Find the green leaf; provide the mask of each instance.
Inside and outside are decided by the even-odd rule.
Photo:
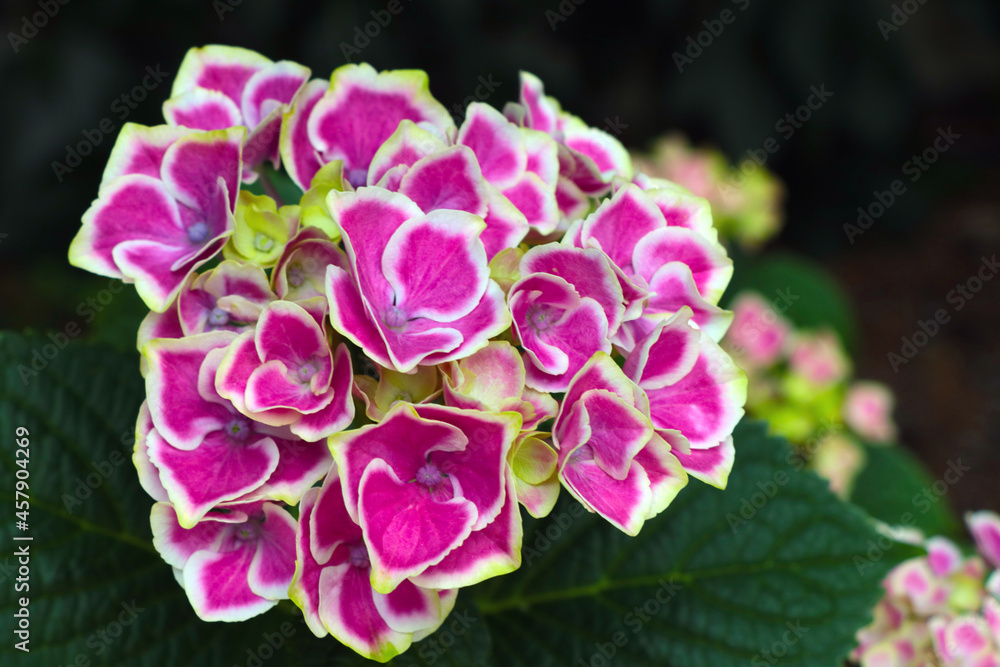
[[[819,477],[790,465],[789,448],[782,439],[766,437],[764,423],[742,423],[735,432],[737,462],[725,493],[693,480],[666,513],[647,523],[639,537],[628,538],[596,517],[573,510],[574,502],[563,499],[549,518],[526,525],[524,564],[519,572],[476,588],[477,603],[491,630],[495,665],[608,665],[718,667],[779,664],[803,667],[840,665],[854,645],[854,632],[870,620],[872,608],[881,595],[880,583],[890,566],[918,552],[901,544],[869,553],[879,539],[863,512],[838,500]]]
[[[948,502],[948,492],[953,484],[960,481],[964,466],[960,458],[950,462],[950,471],[940,480],[934,480],[916,457],[902,446],[866,445],[867,463],[857,479],[851,497],[851,501],[866,510],[871,516],[892,525],[906,524],[921,529],[927,536],[940,535],[960,537],[963,531]]]
[[[735,295],[744,290],[753,290],[775,304],[775,309],[797,326],[803,328],[829,327],[838,333],[848,349],[853,349],[856,342],[856,325],[850,303],[834,277],[817,263],[798,256],[770,254],[762,259],[749,257],[744,261],[735,261],[736,269],[724,301],[727,305]]]

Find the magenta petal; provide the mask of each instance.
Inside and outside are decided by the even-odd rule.
[[[433,452],[430,458],[448,477],[458,481],[462,491],[461,495],[476,506],[477,518],[472,530],[481,530],[497,516],[504,503],[504,473],[507,457],[514,439],[518,435],[521,425],[520,419],[504,415],[426,404],[413,407],[421,418],[443,422],[456,427],[466,434],[475,434],[463,450]],[[475,466],[469,463],[474,460]]]
[[[497,283],[490,279],[483,296],[479,303],[469,314],[449,324],[460,331],[461,339],[459,345],[445,352],[428,354],[423,358],[422,365],[432,365],[463,358],[485,347],[491,338],[499,335],[508,329],[511,324],[510,314],[504,301],[504,293]]]
[[[623,367],[624,372],[639,385],[648,390],[658,389],[677,382],[691,371],[699,355],[701,333],[687,323],[691,315],[690,309],[684,307],[673,317],[656,325],[652,332],[642,339],[628,356]]]
[[[450,553],[439,563],[429,567],[412,579],[417,585],[435,589],[464,587],[516,570],[521,563],[522,526],[513,476],[508,469],[505,476],[505,501],[501,511],[493,521],[482,529],[474,532],[458,547]]]
[[[168,148],[181,137],[193,133],[190,129],[165,125],[148,127],[132,123],[125,123],[120,132],[113,148],[103,175],[99,190],[102,195],[119,177],[131,174],[139,174],[160,179],[163,158]]]
[[[409,581],[403,581],[392,592],[385,594],[374,592],[373,597],[374,605],[387,625],[396,632],[411,633],[430,627],[436,627],[441,621],[441,604],[437,591],[420,587]]]
[[[624,297],[621,286],[613,271],[605,254],[596,249],[581,249],[553,243],[531,248],[521,260],[520,268],[521,276],[536,273],[546,273],[559,276],[571,284],[580,296],[592,298],[600,304],[607,318],[609,331],[613,334],[618,328],[625,314]]]
[[[219,130],[243,124],[243,119],[237,104],[222,92],[197,87],[177,97],[172,97],[164,103],[163,110],[166,120],[171,124],[204,131]]]
[[[714,447],[728,437],[743,414],[747,383],[746,376],[716,344],[707,338],[703,338],[701,354],[690,372],[674,384],[660,388],[647,390],[653,424],[659,429],[677,430],[689,441],[692,448],[701,449]]]
[[[342,483],[336,469],[332,469],[315,498],[315,510],[308,521],[312,522],[308,526],[310,539],[308,545],[312,557],[318,564],[327,564],[339,546],[362,541],[362,530],[348,512],[344,502]]]
[[[424,158],[412,165],[399,184],[399,192],[407,196],[425,212],[441,209],[464,211],[483,218],[487,211],[487,197],[486,186],[474,153],[466,146],[454,146],[438,153]]]
[[[292,179],[302,190],[307,190],[310,186],[312,179],[324,163],[308,138],[308,121],[315,107],[328,88],[327,82],[318,79],[311,81],[304,87],[296,101],[291,112],[286,115],[283,123],[279,140],[282,163]]]
[[[637,186],[629,184],[621,188],[584,221],[582,228],[582,240],[585,245],[595,244],[607,254],[617,266],[629,273],[632,269],[633,251],[639,241],[648,234],[658,229],[666,228],[666,223],[661,212]]]
[[[344,501],[352,518],[358,520],[359,489],[363,475],[371,462],[378,458],[382,460],[401,476],[411,480],[426,462],[430,451],[460,451],[465,449],[469,439],[456,427],[442,422],[423,419],[410,404],[398,403],[389,412],[382,422],[332,436],[329,445],[336,459],[343,483]]]
[[[83,226],[70,248],[70,261],[74,265],[102,275],[121,277],[122,273],[113,256],[113,250],[122,243],[140,239],[155,241],[170,247],[189,247],[177,251],[177,256],[183,256],[194,248],[188,241],[177,205],[161,182],[145,175],[129,175],[118,180],[104,190],[101,196],[83,216]]]
[[[668,227],[650,232],[635,245],[633,256],[633,264],[635,271],[649,282],[660,268],[671,262],[681,262],[689,267],[700,294],[708,301],[714,303],[721,297],[732,275],[733,265],[722,247],[709,241],[696,232],[680,227]]]
[[[210,211],[215,207],[221,181],[228,196],[229,210],[235,210],[241,175],[242,144],[246,136],[246,129],[241,126],[223,130],[189,135],[181,138],[167,150],[161,166],[163,182],[174,197],[180,202],[198,211]]]
[[[538,175],[532,172],[525,172],[515,184],[502,190],[503,194],[524,214],[530,226],[544,236],[556,231],[559,221],[559,210],[556,201],[554,188],[544,183]]]
[[[651,504],[647,519],[652,518],[667,508],[681,490],[688,482],[688,475],[679,458],[681,452],[679,447],[674,449],[659,435],[654,435],[645,448],[635,455],[634,464],[641,466],[649,479],[651,492]],[[733,457],[729,455],[729,469],[724,462],[698,476],[705,481],[724,489]],[[669,434],[676,443],[680,436]],[[732,444],[730,440],[728,453],[732,454]],[[718,452],[725,456],[728,452]]]
[[[465,120],[458,133],[457,142],[471,148],[482,170],[482,176],[493,185],[501,189],[512,186],[516,183],[526,168],[527,154],[523,146],[519,129],[511,123],[499,112],[488,105],[481,103],[471,103],[468,108]]]
[[[306,414],[290,426],[291,431],[305,440],[314,442],[325,438],[348,427],[354,419],[355,411],[354,401],[351,396],[353,380],[351,361],[346,345],[340,343],[334,357],[333,374],[328,391],[332,392],[333,398],[325,407],[314,413]]]
[[[287,599],[287,592],[295,571],[295,544],[296,522],[287,511],[272,503],[265,503],[262,508],[264,513],[264,523],[260,526],[261,533],[258,539],[257,550],[250,565],[248,573],[248,582],[251,589],[257,595],[272,600]]]
[[[600,468],[595,461],[582,458],[575,460],[572,452],[560,470],[560,477],[568,491],[590,510],[598,513],[622,531],[630,535],[637,535],[649,513],[652,500],[649,478],[639,464],[633,464],[623,480],[614,479]]]
[[[677,313],[683,306],[687,306],[693,311],[692,320],[710,339],[718,341],[724,335],[732,320],[733,314],[714,305],[707,301],[700,295],[689,267],[681,262],[664,265],[654,275],[649,286],[652,293],[644,312],[649,315]],[[637,332],[636,339],[641,338],[652,329],[654,323],[650,322],[648,328]]]
[[[526,384],[536,390],[552,392],[565,391],[573,377],[596,352],[611,352],[611,346],[608,340],[608,323],[602,307],[591,298],[583,298],[579,306],[567,312],[565,316],[547,330],[536,333],[532,332],[532,337],[548,346],[557,348],[566,355],[567,363],[565,371],[551,373],[535,362],[535,358],[531,358],[532,364],[526,364]],[[530,338],[524,337],[524,343],[527,349]],[[533,347],[529,352],[535,352]]]
[[[447,145],[439,137],[409,120],[403,120],[392,136],[381,145],[372,160],[369,170],[367,182],[368,185],[378,184],[383,187],[394,190],[398,189],[398,178],[391,179],[397,186],[393,187],[382,183],[386,175],[391,172],[399,174],[399,179],[416,163],[422,159],[446,149]]]
[[[559,109],[556,103],[544,94],[544,88],[540,79],[530,73],[522,71],[520,75],[520,101],[526,110],[525,119],[527,126],[533,129],[548,133],[556,132]]]
[[[312,361],[316,367],[313,372],[322,373],[322,380],[319,384],[323,386],[328,385],[332,370],[332,361],[328,343],[325,334],[314,318],[298,304],[286,301],[277,301],[270,304],[260,316],[255,334],[255,343],[261,362],[280,361],[291,370],[297,370],[302,364]]]
[[[188,451],[174,448],[154,430],[147,439],[149,458],[160,472],[161,481],[176,509],[182,525],[189,527],[198,521],[213,507],[222,502],[239,498],[262,485],[277,467],[279,456],[276,444],[268,437],[243,442],[230,438],[220,431],[211,432],[196,449]]]
[[[402,581],[421,572],[429,566],[439,562],[452,550],[469,536],[477,515],[475,506],[469,501],[457,496],[443,502],[434,501],[419,485],[403,483],[384,460],[374,459],[366,469],[360,484],[358,512],[372,564],[371,585],[376,591],[388,593],[395,589]]]
[[[240,99],[241,111],[247,126],[252,128],[256,126],[276,107],[290,104],[306,83],[310,74],[310,69],[289,61],[282,61],[270,65],[257,72],[247,80]]]
[[[453,125],[451,119],[445,109],[428,94],[426,74],[415,71],[393,71],[378,73],[369,64],[343,66],[334,71],[329,90],[315,107],[308,121],[308,135],[312,144],[327,161],[338,159],[343,161],[345,173],[354,187],[367,183],[367,171],[377,150],[397,129],[401,121],[428,122],[441,131]]]
[[[358,289],[347,272],[336,266],[329,266],[327,270],[327,296],[330,306],[330,317],[333,328],[363,349],[366,355],[374,361],[385,367],[392,367],[393,363],[389,356],[386,343],[375,324],[369,318]]]
[[[198,382],[201,367],[210,351],[228,346],[236,337],[230,332],[212,332],[181,339],[162,339],[151,341],[144,346],[144,354],[149,364],[146,380],[148,403],[153,424],[163,437],[175,447],[188,450],[196,448],[208,433],[220,429],[230,419],[230,413],[223,405],[205,400],[198,392]]]
[[[975,540],[978,551],[992,566],[1000,568],[1000,515],[989,511],[980,511],[967,514],[966,522]]]
[[[408,318],[428,318],[438,322],[452,322],[470,313],[480,301],[488,283],[489,275],[485,251],[478,237],[484,227],[481,219],[467,213],[456,211],[435,211],[427,215],[403,223],[387,242],[382,259],[382,272],[393,290],[395,309]]]
[[[332,457],[325,443],[313,442],[270,434],[278,449],[278,464],[265,483],[251,493],[253,497],[281,500],[289,504],[296,504],[307,490],[327,473],[333,463]],[[260,425],[257,430],[268,431],[268,427]]]
[[[585,410],[589,437],[587,443],[592,451],[595,463],[610,476],[617,480],[623,480],[627,475],[632,460],[646,445],[653,433],[653,428],[648,419],[638,410],[607,390],[595,389],[585,393],[575,408],[576,411]]]
[[[227,527],[227,523],[216,521],[202,521],[190,528],[185,528],[180,525],[174,508],[169,502],[157,502],[152,507],[150,521],[153,537],[153,545],[167,563],[176,568],[183,568],[191,556],[202,550],[216,550]]]
[[[333,637],[353,650],[368,658],[385,662],[406,650],[412,642],[412,634],[393,631],[384,620],[374,602],[374,593],[366,570],[344,562],[340,565],[325,567],[319,578],[319,586],[321,593],[320,618]]]
[[[302,610],[305,622],[311,631],[318,637],[323,637],[328,633],[320,617],[320,577],[323,569],[313,556],[310,547],[311,535],[316,499],[320,492],[320,488],[312,488],[305,493],[299,506],[299,520],[297,526],[295,548],[296,557],[295,574],[288,591],[290,599]]]
[[[201,551],[192,556],[184,569],[184,586],[194,610],[201,619],[211,621],[243,621],[260,614],[274,606],[277,601],[262,597],[253,592],[247,578],[256,551],[251,547],[246,546],[237,550],[222,553]]]
[[[485,248],[488,262],[503,249],[517,247],[529,232],[530,227],[526,218],[501,192],[492,186],[488,186],[487,190],[488,202],[487,214],[485,218],[486,228],[479,237]]]

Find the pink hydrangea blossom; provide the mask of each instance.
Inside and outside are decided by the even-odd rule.
[[[83,225],[69,248],[70,263],[83,269],[135,284],[137,292],[151,310],[164,313],[183,286],[189,274],[221,251],[235,226],[234,214],[240,179],[242,142],[246,131],[241,127],[209,132],[163,126],[152,128],[127,123],[120,133],[103,176],[98,198],[83,216]]]
[[[397,403],[381,423],[335,435],[329,442],[343,482],[343,494],[348,514],[361,526],[372,567],[372,587],[378,592],[389,593],[407,579],[421,586],[440,589],[467,586],[519,567],[521,531],[516,494],[507,464],[508,453],[522,423],[517,413],[496,414],[438,406]]]
[[[244,181],[251,182],[257,179],[256,167],[269,160],[276,169],[280,165],[279,140],[282,118],[310,77],[310,69],[290,61],[275,62],[257,53],[246,49],[216,45],[190,49],[182,62],[173,86],[171,98],[164,103],[163,111],[168,124],[200,130],[220,130],[241,125],[249,130],[244,149]]]
[[[352,368],[349,354],[344,344],[331,349],[322,321],[323,310],[311,313],[295,302],[274,301],[265,308],[255,329],[244,333],[234,340],[221,360],[215,384],[219,394],[230,401],[243,414],[255,421],[273,426],[287,426],[292,433],[310,442],[320,440],[347,427],[355,417],[352,395]]]
[[[389,592],[380,592],[371,586],[372,568],[369,544],[362,528],[348,512],[344,502],[341,480],[334,467],[320,488],[312,488],[302,499],[297,531],[295,535],[296,563],[295,577],[289,590],[290,597],[303,611],[307,625],[316,636],[331,635],[366,658],[385,662],[406,650],[411,644],[437,629],[453,607],[457,593],[455,589],[435,590],[421,587],[408,580],[402,581]]]
[[[418,365],[432,365],[464,357],[485,346],[490,338],[509,328],[510,318],[499,286],[489,278],[484,246],[478,237],[485,227],[481,218],[459,210],[435,210],[426,214],[405,195],[367,186],[353,193],[330,193],[330,207],[339,223],[350,263],[350,271],[331,265],[327,274],[327,295],[330,306],[330,318],[335,329],[364,350],[367,356],[383,366],[407,373]]]
[[[296,520],[277,503],[260,501],[233,505],[211,511],[193,526],[182,525],[171,503],[159,502],[153,506],[150,519],[154,546],[174,571],[197,615],[205,621],[241,621],[263,613],[288,596],[288,589],[295,571]]]

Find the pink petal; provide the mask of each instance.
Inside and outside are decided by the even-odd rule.
[[[452,551],[439,563],[429,567],[412,579],[417,585],[435,589],[446,588],[456,588],[473,585],[487,579],[509,573],[520,567],[521,559],[522,528],[513,476],[508,469],[505,476],[506,499],[501,511],[494,520],[482,529],[474,532],[457,548]]]
[[[700,294],[709,302],[716,303],[724,291],[732,275],[733,265],[721,245],[713,244],[697,233],[681,227],[668,227],[650,232],[636,244],[633,253],[633,264],[635,271],[650,283],[659,269],[670,262],[681,262],[689,267]]]
[[[400,182],[398,191],[407,196],[426,213],[439,209],[449,209],[467,212],[483,218],[487,211],[487,197],[486,186],[475,155],[468,147],[454,146],[438,153],[421,159],[410,168]]]
[[[403,120],[393,134],[377,150],[370,165],[367,183],[369,185],[379,184],[390,171],[402,170],[395,173],[405,174],[409,168],[422,159],[446,149],[447,145],[439,137],[409,120]],[[390,187],[395,191],[398,187]]]
[[[556,201],[554,187],[549,186],[536,174],[532,172],[525,172],[515,184],[501,191],[509,199],[514,206],[524,214],[530,226],[541,234],[550,234],[555,231],[559,222],[559,210]]]
[[[649,233],[666,227],[666,222],[659,210],[638,187],[630,184],[621,188],[584,221],[581,231],[584,246],[595,244],[609,256],[615,264],[628,273],[632,268],[633,251],[639,241]]]
[[[560,477],[569,492],[581,502],[587,509],[598,513],[619,529],[632,536],[637,535],[649,513],[652,497],[649,479],[642,467],[636,463],[631,466],[625,479],[617,480],[607,474],[591,459],[582,458],[575,460],[571,452],[560,470]]]
[[[395,131],[402,120],[410,120],[415,123],[428,122],[441,131],[453,125],[450,115],[428,92],[426,74],[418,71],[389,71],[378,73],[368,64],[343,66],[334,71],[329,90],[315,107],[308,121],[308,135],[312,144],[327,162],[338,158],[343,161],[346,175],[354,187],[367,183],[367,172],[373,157],[378,149]]]
[[[190,558],[184,570],[184,586],[195,612],[201,619],[209,621],[242,621],[261,614],[275,605],[277,601],[262,597],[254,593],[246,579],[256,551],[248,546],[237,550],[221,553],[200,550]]]
[[[521,425],[520,419],[507,414],[495,414],[474,410],[465,410],[429,404],[414,405],[414,409],[421,418],[452,425],[465,434],[473,436],[462,450],[436,451],[429,458],[446,475],[460,484],[463,498],[475,504],[477,515],[473,530],[481,530],[497,516],[504,503],[504,473],[507,457],[514,439],[518,435]]]
[[[429,453],[433,451],[462,451],[468,444],[468,438],[456,427],[442,422],[423,419],[412,405],[398,402],[389,412],[383,421],[376,425],[367,425],[355,430],[336,434],[330,438],[330,448],[336,460],[343,485],[344,501],[353,520],[358,521],[359,489],[364,472],[372,461],[380,459],[387,463],[402,479],[413,479],[420,468],[426,464]]]
[[[145,344],[144,353],[149,365],[146,381],[148,404],[153,424],[162,436],[176,447],[189,450],[197,448],[206,435],[221,428],[230,418],[230,412],[222,405],[207,401],[198,393],[198,382],[200,369],[210,350],[227,347],[236,337],[230,332],[212,332],[181,339],[158,339]]]
[[[184,568],[191,556],[202,550],[216,551],[227,528],[227,523],[209,520],[202,521],[189,528],[185,528],[180,525],[174,508],[169,502],[157,502],[152,507],[150,521],[153,537],[153,545],[164,560],[173,567]]]
[[[282,162],[292,180],[304,191],[309,188],[313,178],[324,163],[308,138],[308,122],[317,104],[329,87],[326,81],[315,79],[306,84],[289,113],[285,118],[279,142]]]
[[[985,559],[995,567],[1000,568],[1000,515],[989,511],[980,511],[967,514],[966,522],[975,540],[978,551]]]
[[[478,237],[484,227],[480,218],[458,211],[435,211],[427,215],[403,223],[389,239],[382,257],[382,272],[394,292],[395,313],[408,319],[427,318],[440,322],[452,322],[470,313],[480,301],[488,283],[489,272],[484,248]]]
[[[735,451],[731,435],[714,447],[703,449],[690,449],[688,454],[675,448],[672,453],[680,463],[686,472],[704,482],[721,489],[725,489],[735,458]],[[636,458],[641,462],[640,457]]]
[[[273,503],[264,503],[262,508],[264,513],[264,522],[261,527],[261,533],[257,541],[257,549],[249,568],[248,581],[250,588],[256,595],[272,600],[287,599],[287,592],[295,571],[295,546],[296,522],[288,512]]]
[[[670,429],[680,431],[694,449],[702,449],[714,447],[728,437],[743,414],[747,383],[746,377],[717,345],[703,336],[701,354],[690,372],[682,379],[671,385],[656,389],[647,389],[653,423],[659,429]]]
[[[627,357],[623,369],[626,374],[644,389],[658,389],[675,383],[691,371],[700,353],[700,331],[687,324],[691,314],[690,309],[682,308],[677,315],[656,325],[652,332],[641,340]]]
[[[182,526],[191,527],[219,503],[239,498],[262,485],[277,467],[279,456],[276,444],[268,437],[254,439],[253,433],[248,441],[240,441],[227,437],[222,431],[215,431],[207,435],[198,448],[189,451],[178,449],[168,443],[154,430],[147,439],[149,457],[160,472],[160,479],[177,511]]]
[[[457,143],[470,147],[482,170],[482,176],[494,186],[502,189],[514,185],[526,168],[527,156],[518,128],[507,120],[502,114],[485,103],[473,103],[468,106],[465,120],[458,133]]]
[[[435,502],[416,485],[403,483],[384,460],[376,459],[370,463],[361,479],[358,512],[368,546],[372,567],[372,586],[376,591],[388,593],[395,589],[402,581],[423,571],[429,566],[437,563],[469,536],[477,514],[474,504],[458,496],[444,502]]]
[[[625,313],[624,298],[621,286],[610,266],[607,256],[599,250],[574,248],[555,243],[532,247],[522,258],[520,266],[521,275],[528,275],[534,273],[546,273],[559,276],[571,284],[580,296],[592,298],[600,304],[607,318],[609,331],[612,333],[618,329]]]
[[[202,88],[196,88],[166,101],[163,106],[164,115],[168,123],[202,131],[219,130],[244,124],[243,118],[237,105],[231,98],[219,91]]]

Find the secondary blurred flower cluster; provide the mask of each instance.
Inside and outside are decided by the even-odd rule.
[[[658,140],[649,154],[634,155],[635,166],[649,175],[666,179],[681,185],[710,202],[716,227],[723,238],[751,251],[758,249],[779,232],[783,224],[783,212],[784,188],[780,180],[762,164],[748,158],[732,166],[721,152],[710,148],[694,148],[683,136],[672,134]]]
[[[876,382],[857,380],[852,377],[852,364],[837,334],[829,329],[810,330],[796,329],[790,321],[778,312],[790,305],[779,295],[773,303],[751,290],[737,294],[732,303],[734,319],[722,345],[748,374],[750,381],[747,402],[748,414],[769,421],[772,430],[800,447],[814,470],[830,480],[832,488],[842,496],[848,496],[855,478],[866,461],[859,439],[874,444],[894,443],[896,427],[892,417],[894,398],[889,388]]]
[[[132,283],[151,311],[138,330],[147,394],[138,422],[134,460],[144,487],[155,500],[151,518],[155,542],[202,619],[246,620],[290,596],[318,637],[328,633],[366,657],[386,661],[440,626],[460,589],[520,566],[521,505],[536,518],[551,512],[561,488],[629,536],[666,508],[691,476],[723,488],[735,459],[731,431],[743,413],[747,378],[718,344],[733,315],[717,306],[733,266],[717,238],[709,204],[676,184],[637,173],[619,141],[562,110],[536,77],[522,73],[519,100],[502,111],[474,102],[457,128],[420,71],[377,71],[365,64],[339,67],[327,83],[296,63],[276,62],[244,49],[211,46],[189,51],[164,109],[167,126],[125,126],[113,150],[98,194],[69,253],[73,265]],[[271,176],[280,166],[303,192],[297,202],[277,202]]]
[[[874,621],[858,633],[859,645],[851,657],[863,667],[997,667],[1000,663],[1000,568],[1000,515],[983,511],[970,514],[965,521],[976,542],[977,553],[966,557],[956,545],[945,537],[934,537],[925,542],[928,555],[903,562],[891,571],[883,583],[886,594],[876,607]]]

